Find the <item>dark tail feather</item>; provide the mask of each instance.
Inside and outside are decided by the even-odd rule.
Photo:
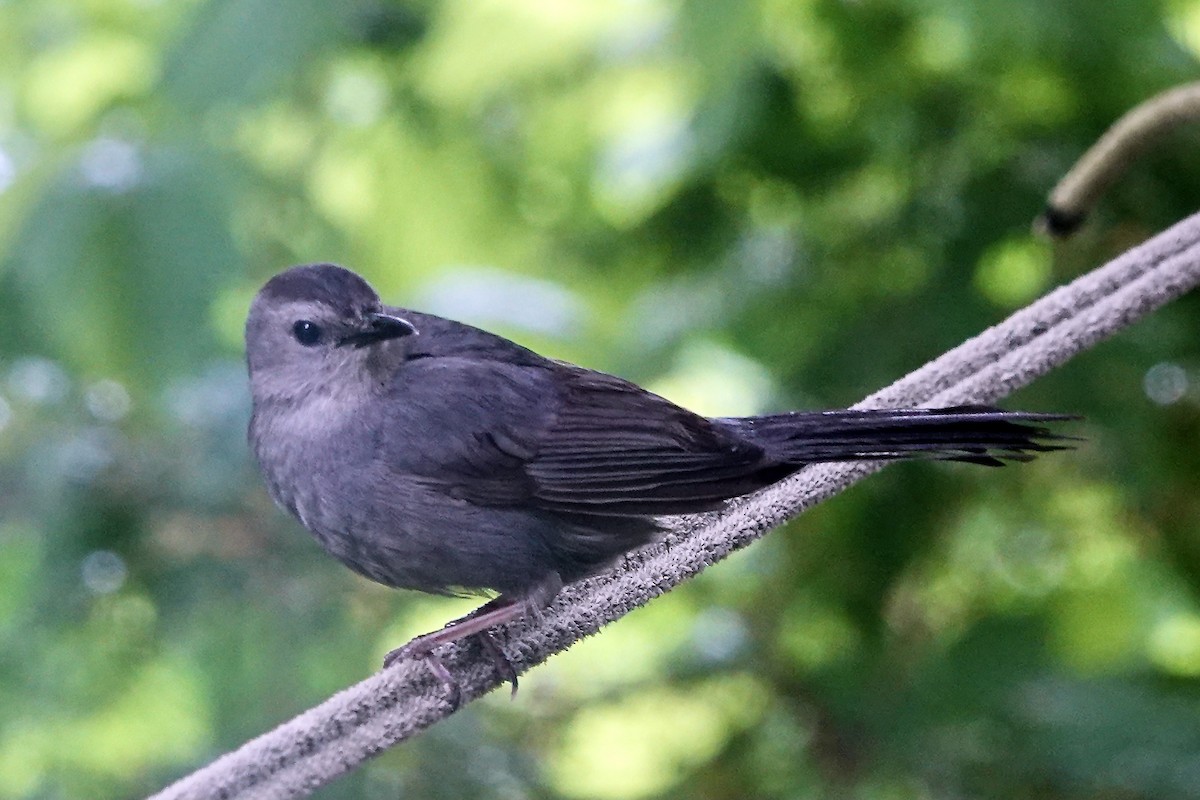
[[[924,459],[957,461],[1000,467],[1006,461],[1030,461],[1036,453],[1067,449],[1078,438],[1056,434],[1042,424],[1079,419],[1071,415],[1012,412],[986,406],[959,406],[933,409],[840,410],[819,412],[800,412],[754,417],[721,419],[760,446],[774,459],[795,464],[836,461]]]

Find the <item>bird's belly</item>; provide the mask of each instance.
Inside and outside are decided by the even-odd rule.
[[[484,589],[519,594],[539,583],[560,567],[552,544],[562,536],[562,527],[545,515],[517,509],[480,507],[413,479],[403,479],[391,474],[386,481],[367,474],[343,474],[293,485],[281,501],[330,554],[361,575],[387,586],[437,593]]]
[[[519,595],[539,584],[554,572],[568,581],[592,572],[650,536],[655,528],[648,524],[636,532],[609,530],[605,523],[595,527],[530,508],[481,506],[459,497],[449,488],[394,469],[359,451],[355,458],[349,452],[323,462],[339,464],[338,470],[324,469],[311,458],[297,458],[298,454],[260,454],[260,464],[302,465],[282,473],[264,469],[272,497],[311,532],[327,552],[358,573],[384,585],[436,593],[486,589]],[[329,437],[324,448],[336,449],[337,437]]]

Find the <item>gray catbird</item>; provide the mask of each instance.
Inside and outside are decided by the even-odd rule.
[[[1066,418],[1061,415],[1008,412],[988,407],[800,412],[736,418],[703,418],[620,378],[547,358],[484,330],[435,316],[386,306],[361,277],[336,265],[318,264],[291,268],[270,279],[253,300],[245,332],[253,401],[250,440],[273,499],[297,517],[329,552],[358,573],[386,585],[437,593],[486,589],[500,595],[475,613],[394,652],[428,655],[432,647],[507,621],[549,602],[562,585],[594,573],[660,532],[658,517],[718,509],[725,501],[764,487],[813,462],[923,458],[996,465],[1060,447],[1061,439],[1039,424]],[[433,658],[433,669],[452,687],[445,669]]]

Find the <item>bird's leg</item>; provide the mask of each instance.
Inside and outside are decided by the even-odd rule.
[[[447,689],[453,707],[457,707],[461,697],[460,687],[439,657],[433,652],[434,648],[477,633],[483,647],[490,655],[501,678],[512,684],[512,696],[516,694],[518,686],[517,674],[511,663],[489,631],[492,627],[510,622],[527,615],[539,617],[541,612],[554,598],[563,585],[560,577],[555,571],[523,596],[500,595],[469,613],[448,623],[440,629],[417,637],[405,645],[390,652],[384,658],[385,669],[405,657],[422,658],[429,664],[431,670]]]
[[[510,683],[511,687],[510,699],[515,698],[518,690],[518,674],[510,661],[492,634],[487,630],[478,632],[477,637],[484,649],[491,658],[498,673],[501,677],[502,681]]]

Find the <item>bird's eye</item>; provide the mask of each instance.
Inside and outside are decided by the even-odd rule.
[[[292,332],[298,342],[303,346],[310,347],[319,344],[322,338],[322,329],[316,324],[307,320],[299,320],[293,325]]]

